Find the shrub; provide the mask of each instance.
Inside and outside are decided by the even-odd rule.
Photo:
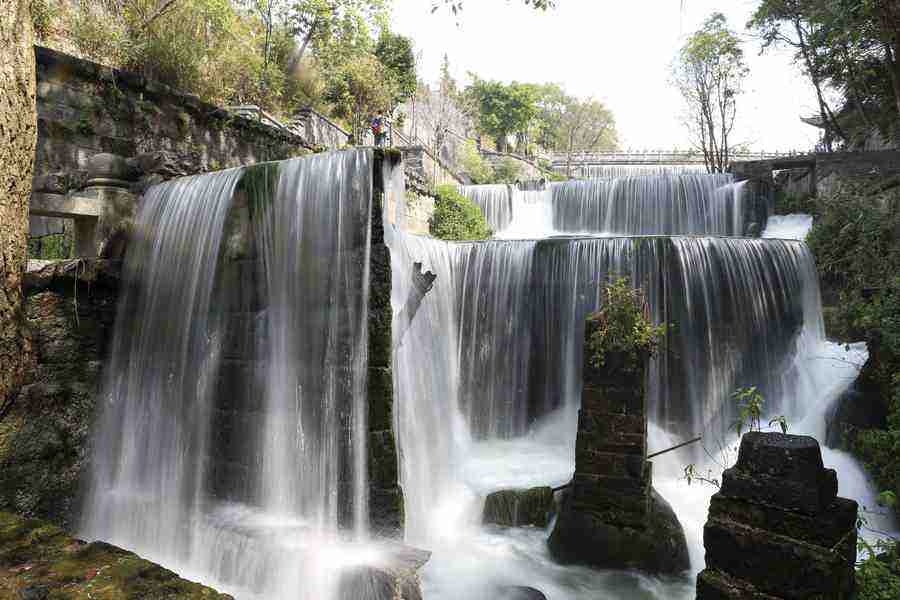
[[[600,309],[588,318],[595,326],[586,342],[591,364],[598,368],[605,366],[607,358],[612,354],[619,354],[624,357],[623,370],[634,372],[640,370],[643,366],[644,360],[657,352],[660,340],[666,332],[666,325],[653,325],[649,317],[642,289],[633,289],[626,278],[618,278],[607,284],[603,290],[603,301]]]
[[[472,201],[465,197],[452,185],[446,185],[437,187],[437,196],[434,213],[429,222],[431,235],[440,239],[453,241],[482,240],[491,237],[492,232],[481,210]]]
[[[868,558],[858,564],[856,573],[857,593],[858,600],[892,600],[900,597],[900,546],[897,541],[881,543],[874,548],[869,547],[870,553]]]
[[[493,183],[494,177],[493,169],[481,155],[474,141],[468,140],[463,147],[460,155],[459,164],[461,171],[471,179],[476,184],[484,184]]]
[[[504,183],[511,184],[515,183],[523,178],[523,168],[520,162],[510,157],[505,157],[494,167],[493,174],[493,183]]]

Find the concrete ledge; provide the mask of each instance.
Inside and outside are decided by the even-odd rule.
[[[39,192],[34,192],[30,201],[30,215],[39,216],[74,218],[84,217],[91,218],[99,218],[103,212],[103,203],[101,199],[74,195],[67,195]]]

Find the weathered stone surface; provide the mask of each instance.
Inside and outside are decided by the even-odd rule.
[[[760,591],[783,598],[808,598],[839,599],[849,598],[854,583],[854,560],[849,561],[840,552],[731,521],[710,518],[704,529],[704,541],[707,567],[729,574],[733,577],[750,582]]]
[[[697,595],[698,600],[745,598],[766,598],[843,600],[851,597],[854,589],[857,532],[856,527],[857,503],[836,496],[837,482],[835,471],[823,467],[819,445],[813,438],[772,433],[751,432],[743,436],[736,466],[724,472],[722,489],[712,498],[708,520],[704,529],[707,568],[698,576]]]
[[[721,492],[724,496],[777,506],[813,515],[818,514],[833,502],[837,493],[837,483],[836,472],[831,469],[824,469],[801,480],[786,479],[760,474],[750,474],[735,467],[724,471]]]
[[[558,562],[586,564],[600,568],[636,569],[652,573],[681,573],[690,567],[686,541],[682,527],[669,504],[653,490],[650,497],[650,508],[647,517],[633,527],[612,525],[608,515],[600,515],[584,510],[566,510],[565,502],[548,543],[551,554]]]
[[[525,490],[504,490],[493,493],[487,496],[483,511],[483,522],[505,526],[522,526],[531,525],[543,528],[549,524],[550,516],[555,511],[554,494],[551,487],[538,487]]]
[[[86,543],[69,537],[58,527],[42,521],[27,519],[6,513],[0,513],[0,596],[12,598],[84,598],[208,599],[227,600],[231,598],[212,589],[180,578],[174,573],[124,550],[102,542]]]
[[[371,600],[422,600],[422,595],[418,572],[431,556],[429,552],[398,544],[392,544],[385,547],[382,558],[378,563],[351,568],[341,574],[338,586],[337,598],[341,600],[357,600],[363,598]]]
[[[20,390],[8,415],[0,423],[0,510],[9,510],[31,517],[46,518],[64,526],[71,522],[79,482],[87,461],[87,447],[101,375],[101,364],[107,350],[115,317],[119,264],[109,261],[66,261],[46,263],[31,261],[26,278],[26,308],[31,343],[35,350],[36,364],[31,375],[31,382]]]
[[[725,573],[711,569],[706,569],[699,574],[697,580],[697,596],[710,600],[779,600],[775,596],[771,596],[758,590],[748,583],[742,580],[734,578]]]

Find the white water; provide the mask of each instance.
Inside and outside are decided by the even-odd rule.
[[[813,217],[805,214],[791,214],[789,215],[771,215],[768,219],[766,226],[761,235],[764,238],[790,239],[805,240],[813,225]]]

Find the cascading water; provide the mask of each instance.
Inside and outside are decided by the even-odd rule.
[[[127,547],[182,573],[244,597],[328,599],[339,592],[342,568],[376,561],[377,550],[360,542],[366,537],[365,412],[369,237],[372,196],[372,152],[359,149],[177,180],[152,188],[140,206],[137,241],[128,250],[126,280],[99,419],[81,535]]]
[[[606,236],[627,235],[743,235],[745,226],[744,183],[734,181],[733,176],[727,174],[713,175],[689,173],[652,176],[633,174],[615,178],[551,183],[544,189],[523,191],[514,186],[498,185],[463,186],[460,191],[482,209],[491,228],[499,239],[537,239],[552,235],[597,234]]]
[[[395,362],[397,415],[408,539],[435,552],[423,577],[427,598],[493,598],[503,586],[532,585],[553,598],[692,598],[692,578],[665,580],[554,565],[545,546],[549,530],[484,528],[479,521],[484,496],[494,490],[566,483],[574,470],[574,442],[581,385],[580,378],[584,317],[598,306],[600,285],[611,275],[623,274],[645,287],[654,320],[673,324],[660,355],[650,369],[651,450],[660,450],[697,433],[731,448],[729,427],[734,409],[730,394],[739,386],[757,385],[765,394],[767,412],[787,415],[792,432],[819,434],[828,405],[850,384],[867,357],[863,346],[842,347],[825,341],[815,264],[804,243],[796,241],[709,237],[743,232],[740,186],[724,176],[667,176],[555,185],[543,196],[553,202],[554,219],[532,220],[530,240],[453,244],[395,233],[391,241],[392,258],[399,266],[420,262],[438,275],[434,286],[400,340]],[[678,512],[690,541],[693,571],[703,567],[702,527],[712,489],[683,482],[683,466],[698,461],[698,448],[672,453],[656,461],[654,483]],[[871,497],[860,468],[837,453],[825,452],[826,461],[840,462],[841,492],[871,505]],[[618,232],[632,237],[548,238],[568,226],[577,231]],[[646,237],[647,231],[671,233],[682,229],[708,237]],[[395,278],[394,301],[398,307],[409,290]]]
[[[572,169],[572,176],[585,179],[601,179],[614,178],[637,175],[675,175],[687,173],[706,173],[705,165],[671,165],[667,166],[653,165],[587,165],[585,166],[577,166]]]
[[[508,227],[513,218],[513,195],[515,190],[513,186],[502,184],[484,185],[461,186],[459,191],[481,209],[490,228],[495,232],[500,232]]]

